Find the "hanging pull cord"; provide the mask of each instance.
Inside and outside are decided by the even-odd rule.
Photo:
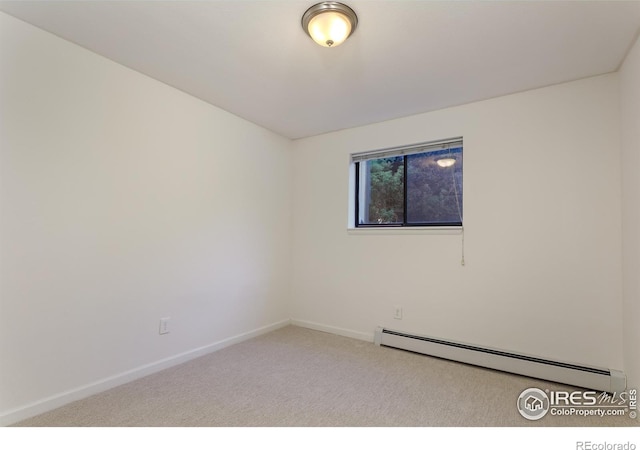
[[[465,266],[465,260],[464,249],[465,245],[464,238],[464,227],[462,217],[462,213],[459,199],[458,194],[457,185],[455,175],[455,169],[451,168],[452,179],[458,215],[461,225],[462,223],[461,230],[461,266]],[[453,158],[451,151],[451,147],[448,146],[449,157]],[[462,157],[462,154],[459,155]]]
[[[462,234],[461,241],[461,266],[465,266],[465,254],[464,256],[465,246],[464,227],[463,225],[461,232],[462,231],[461,236]]]

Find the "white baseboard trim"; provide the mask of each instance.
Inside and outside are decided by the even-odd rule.
[[[0,426],[7,426],[26,419],[49,411],[73,402],[107,390],[193,359],[222,349],[229,346],[292,324],[288,318],[274,323],[191,350],[109,377],[66,391],[0,414]]]
[[[329,333],[361,340],[369,342],[374,342],[374,333],[366,333],[353,330],[336,327],[303,320],[297,319],[291,319],[290,324],[301,327]]]

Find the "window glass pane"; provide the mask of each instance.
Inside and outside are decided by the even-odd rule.
[[[456,148],[447,150],[411,155],[407,156],[407,224],[462,224],[462,148]]]
[[[360,175],[360,199],[359,224],[399,224],[403,223],[404,207],[403,202],[404,186],[404,159],[401,155],[396,157],[375,159],[360,163],[361,170]]]

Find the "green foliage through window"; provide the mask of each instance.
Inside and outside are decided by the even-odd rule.
[[[369,221],[379,224],[388,223],[397,223],[402,222],[403,218],[404,204],[403,200],[404,182],[404,159],[400,157],[389,158],[370,160],[366,162],[368,172],[370,177],[369,192],[368,213]]]

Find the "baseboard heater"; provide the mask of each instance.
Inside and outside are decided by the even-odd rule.
[[[513,353],[506,351],[482,347],[430,337],[409,334],[378,327],[375,333],[375,344],[414,352],[437,357],[540,379],[601,391],[612,392],[623,392],[626,387],[626,377],[623,372],[616,370],[584,366]]]

